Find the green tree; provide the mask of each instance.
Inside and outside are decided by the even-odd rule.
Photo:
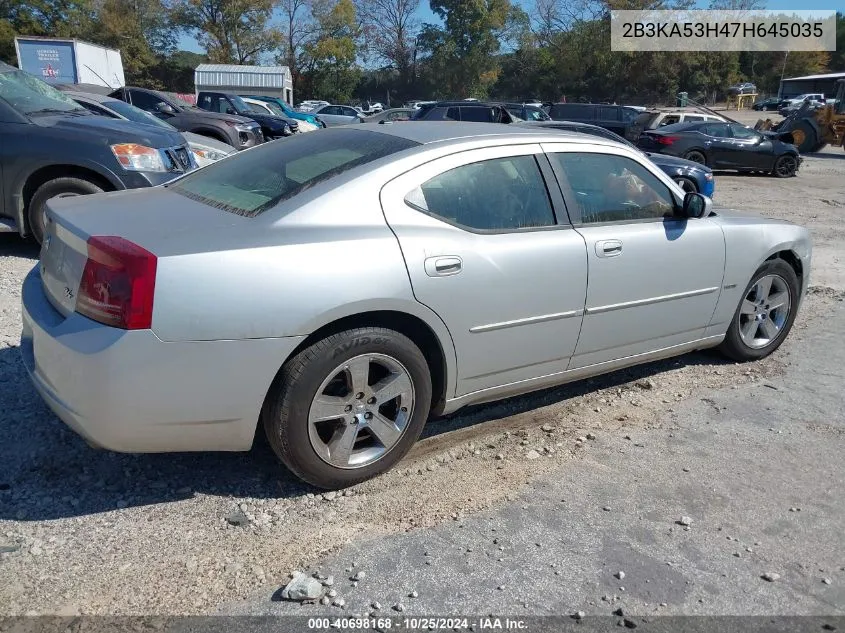
[[[315,31],[312,40],[304,46],[304,60],[303,77],[305,81],[304,92],[309,95],[336,102],[349,102],[361,77],[361,71],[356,62],[358,51],[358,39],[360,32],[355,6],[351,0],[313,0],[311,10],[315,23]]]
[[[0,0],[0,59],[13,64],[17,62],[14,46],[14,36],[22,35],[46,36],[64,38],[79,37],[91,31],[91,27],[95,22],[96,13],[93,0],[29,0],[25,2],[18,0]]]
[[[282,40],[281,32],[270,24],[276,0],[179,0],[175,13],[180,25],[195,35],[196,39],[206,50],[210,61],[217,63],[248,64],[260,63],[262,56],[278,48]]]

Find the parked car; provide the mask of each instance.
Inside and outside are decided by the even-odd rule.
[[[712,198],[715,192],[715,181],[711,169],[705,165],[677,157],[648,152],[641,152],[678,184],[686,192],[697,192]],[[635,151],[640,152],[633,143],[610,131],[598,126],[573,122],[546,121],[526,124],[530,127],[580,133],[607,139],[626,145]]]
[[[263,114],[284,119],[288,124],[293,133],[301,133],[311,131],[318,129],[323,126],[313,125],[305,121],[301,121],[287,116],[283,110],[274,102],[239,96],[240,99],[249,106],[252,111],[259,112]]]
[[[364,115],[367,116],[380,113],[384,110],[384,106],[379,102],[363,102],[359,108]]]
[[[63,92],[77,103],[94,114],[105,116],[116,119],[128,120],[137,123],[156,126],[165,129],[178,132],[174,127],[151,114],[123,101],[99,94],[63,90]],[[197,165],[201,167],[221,159],[237,151],[231,146],[211,138],[188,132],[181,133],[187,142]]]
[[[243,117],[252,119],[260,125],[263,137],[267,140],[277,139],[292,135],[298,131],[298,123],[294,120],[289,120],[283,117],[268,114],[250,106],[239,96],[233,93],[210,91],[200,91],[197,95],[197,107],[210,112],[220,113],[226,115],[239,115]]]
[[[364,120],[364,115],[360,113],[351,106],[337,105],[325,105],[314,110],[313,113],[317,116],[329,127],[348,124],[359,123]]]
[[[631,141],[636,141],[643,128],[638,119],[640,113],[635,110],[624,106],[595,104],[569,103],[558,103],[551,106],[548,113],[551,119],[561,121],[574,121],[596,125],[609,130]]]
[[[552,119],[547,113],[543,111],[539,105],[509,103],[505,103],[504,106],[512,116],[523,121],[548,121]]]
[[[264,139],[259,124],[250,118],[242,117],[237,115],[208,112],[183,100],[173,93],[168,93],[134,87],[123,87],[111,93],[110,97],[123,100],[166,121],[181,132],[190,132],[216,139],[240,150],[262,143]]]
[[[302,112],[311,112],[321,107],[326,105],[330,105],[328,101],[314,100],[307,100],[299,103],[298,109]]]
[[[457,121],[499,123],[511,123],[517,121],[502,104],[493,102],[483,102],[475,100],[466,100],[462,101],[448,101],[434,102],[421,105],[411,119],[422,121]]]
[[[769,98],[759,100],[753,104],[752,108],[756,111],[777,111],[780,105],[781,101],[780,97],[767,97]]]
[[[808,286],[812,253],[808,230],[785,222],[713,209],[707,197],[683,191],[640,153],[613,141],[510,125],[420,123],[400,125],[347,126],[264,145],[145,192],[50,202],[48,231],[40,262],[23,281],[21,357],[37,389],[56,414],[94,445],[125,452],[249,450],[259,417],[273,450],[294,474],[322,488],[345,488],[390,468],[413,446],[429,416],[715,345],[735,361],[757,360],[774,352],[786,338]]]
[[[642,150],[682,157],[695,162],[705,164],[713,169],[723,169],[743,171],[756,171],[770,173],[778,177],[790,177],[796,175],[801,162],[797,147],[781,140],[775,134],[764,134],[737,123],[717,122],[697,122],[693,123],[681,123],[654,130],[644,132],[637,144]]]
[[[364,122],[369,123],[376,123],[400,121],[409,121],[415,111],[413,108],[392,108],[367,117]]]
[[[240,95],[245,98],[249,98],[275,104],[289,118],[295,119],[298,121],[304,121],[319,128],[326,128],[325,124],[320,121],[316,116],[305,112],[299,112],[293,109],[282,99],[278,97],[272,97],[257,95]]]
[[[196,167],[186,141],[177,131],[93,115],[69,97],[32,75],[0,62],[0,232],[18,232],[22,237],[31,236],[41,243],[45,224],[45,206],[49,200],[112,190],[145,187],[164,183]]]
[[[749,82],[743,82],[745,83],[736,84],[729,87],[728,90],[729,94],[753,94],[757,92],[756,84]]]
[[[658,129],[665,126],[685,122],[718,121],[723,122],[727,120],[720,116],[696,111],[678,110],[651,110],[640,114],[637,120],[641,125],[643,130]]]
[[[796,106],[800,107],[805,101],[810,101],[811,103],[824,104],[826,101],[824,94],[820,93],[805,93],[795,97],[783,99],[780,103],[780,108],[792,106]]]

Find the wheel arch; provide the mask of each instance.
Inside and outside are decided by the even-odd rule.
[[[415,304],[416,308],[408,305],[358,311],[350,311],[345,314],[333,314],[318,321],[312,330],[288,356],[286,363],[304,349],[319,340],[341,331],[362,327],[381,327],[399,332],[410,339],[419,347],[426,359],[432,378],[432,394],[431,415],[437,416],[442,414],[446,401],[455,391],[457,361],[453,341],[445,325],[435,313],[429,311],[420,304]]]
[[[799,281],[799,286],[802,290],[805,286],[804,281],[804,270],[803,263],[800,256],[794,251],[790,249],[783,250],[779,250],[773,253],[766,258],[765,261],[783,260],[794,270]]]
[[[192,133],[214,139],[223,142],[227,144],[231,144],[231,139],[222,130],[206,126],[196,126],[187,131]]]
[[[27,211],[33,195],[43,184],[55,179],[65,177],[78,178],[89,181],[106,191],[112,191],[125,188],[117,177],[85,166],[72,164],[51,164],[42,166],[30,172],[26,177],[21,180],[16,188],[15,194],[19,201],[19,227],[22,227],[21,233],[24,237],[30,233]]]

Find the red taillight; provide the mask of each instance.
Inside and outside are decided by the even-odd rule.
[[[674,136],[657,136],[656,139],[657,143],[663,145],[673,145],[676,141],[680,140],[680,137]]]
[[[129,330],[151,328],[157,261],[156,256],[139,246],[123,238],[115,236],[91,236],[87,242],[88,256],[81,279],[76,307],[77,312],[103,324]]]

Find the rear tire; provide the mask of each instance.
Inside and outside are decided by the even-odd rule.
[[[800,292],[800,285],[797,275],[791,266],[782,260],[776,259],[764,263],[755,273],[744,292],[727,331],[725,340],[720,344],[719,349],[723,354],[736,361],[743,362],[762,359],[774,352],[783,342],[791,329],[796,315]],[[778,329],[766,330],[762,324],[767,319]],[[775,301],[784,301],[785,308],[783,312],[773,306]],[[758,290],[760,281],[765,286],[766,279],[770,282],[765,293]],[[787,296],[778,298],[780,292],[785,292]],[[761,316],[760,325],[753,324]]]
[[[684,159],[704,165],[708,164],[707,163],[706,157],[703,152],[697,150],[693,150],[688,152],[684,155]]]
[[[400,333],[383,328],[367,327],[340,332],[323,339],[304,349],[285,364],[271,387],[265,402],[262,418],[268,441],[280,460],[296,475],[312,485],[326,489],[345,488],[369,479],[389,469],[407,453],[419,436],[428,417],[432,395],[430,371],[422,353],[412,341]],[[377,389],[389,378],[400,378],[394,385],[403,385],[401,394],[388,399],[391,394]],[[366,371],[360,372],[361,363],[366,363]]]
[[[40,244],[43,240],[46,218],[46,210],[45,205],[48,200],[61,197],[69,197],[104,192],[101,187],[88,180],[71,177],[61,177],[49,181],[41,185],[35,192],[29,202],[27,213],[30,232],[34,239]]]

